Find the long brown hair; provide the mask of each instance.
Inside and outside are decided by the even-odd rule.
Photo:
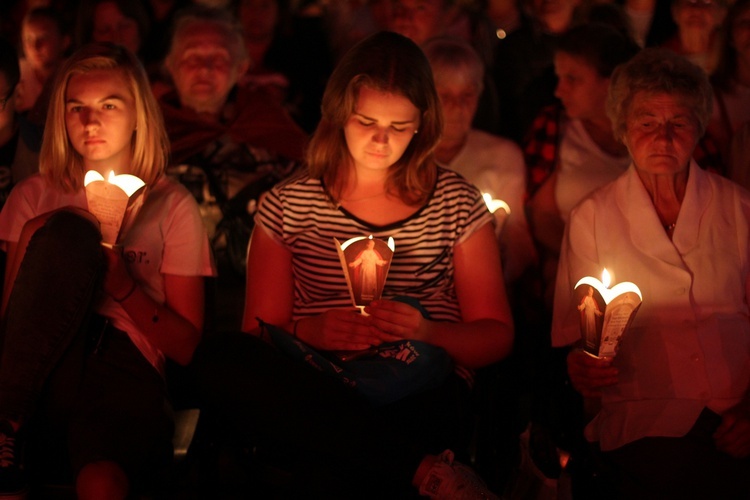
[[[370,36],[357,44],[342,58],[329,79],[322,101],[322,118],[311,140],[307,153],[307,160],[310,176],[323,180],[333,201],[338,201],[351,173],[352,159],[346,143],[343,128],[355,108],[360,89],[365,86],[374,90],[401,95],[407,98],[421,113],[419,131],[415,134],[401,158],[389,168],[386,189],[397,194],[406,202],[415,204],[423,202],[430,194],[434,186],[437,170],[432,157],[432,152],[442,133],[443,118],[429,63],[420,48],[408,38],[392,32],[381,32]]]

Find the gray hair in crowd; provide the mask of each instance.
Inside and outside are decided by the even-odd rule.
[[[484,73],[484,64],[475,49],[467,42],[459,38],[447,36],[441,36],[429,40],[423,45],[422,49],[431,65],[436,84],[440,85],[441,81],[447,80],[458,71],[464,71],[477,87],[478,92],[483,91]]]
[[[617,67],[612,74],[606,106],[607,114],[612,123],[615,136],[620,138],[624,137],[627,127],[627,121],[634,96],[640,92],[651,94],[669,94],[682,100],[692,111],[699,128],[699,137],[704,133],[712,112],[713,91],[705,71],[685,58],[666,49],[648,48],[641,51],[629,61]]]
[[[223,34],[234,63],[242,62],[248,58],[244,41],[242,27],[238,20],[226,9],[196,5],[180,10],[173,24],[170,48],[166,58],[166,65],[170,66],[175,56],[174,51],[182,37],[189,36],[192,29],[198,26],[211,25],[219,29]]]

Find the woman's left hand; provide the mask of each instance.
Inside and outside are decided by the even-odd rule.
[[[104,291],[116,300],[120,300],[130,293],[135,283],[128,270],[123,259],[121,250],[103,246],[103,249],[107,265],[107,270],[103,285]]]
[[[750,402],[744,402],[726,411],[722,416],[722,422],[716,431],[713,436],[717,449],[724,452],[733,457],[738,458],[745,458],[750,456]]]
[[[417,309],[403,302],[388,300],[378,300],[365,307],[365,312],[370,315],[372,319],[373,327],[384,333],[406,339],[426,340],[428,327],[428,322]]]

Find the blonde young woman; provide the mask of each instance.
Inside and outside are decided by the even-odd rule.
[[[22,445],[28,441],[27,468],[33,476],[39,434],[63,439],[44,440],[43,456],[69,456],[79,498],[124,498],[149,484],[171,458],[172,424],[163,380],[165,357],[186,365],[201,337],[204,317],[203,277],[214,273],[206,236],[195,201],[188,191],[162,176],[169,148],[162,120],[141,65],[132,53],[110,43],[83,46],[62,67],[54,86],[40,159],[40,173],[15,186],[0,216],[0,238],[8,255],[3,295],[4,341],[0,370],[0,428],[3,460],[0,464],[0,486],[7,492],[23,490],[26,485],[18,467]],[[138,175],[148,186],[145,202],[117,249],[102,247],[98,221],[89,212],[83,185],[85,171]]]

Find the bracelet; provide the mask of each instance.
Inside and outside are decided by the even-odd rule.
[[[113,297],[113,300],[118,303],[120,303],[124,301],[130,297],[133,293],[135,290],[137,286],[137,284],[135,280],[133,280],[132,285],[129,291],[121,298],[120,299]]]
[[[297,328],[298,328],[299,320],[295,320],[293,324],[292,333],[293,337],[296,339],[298,339]]]

